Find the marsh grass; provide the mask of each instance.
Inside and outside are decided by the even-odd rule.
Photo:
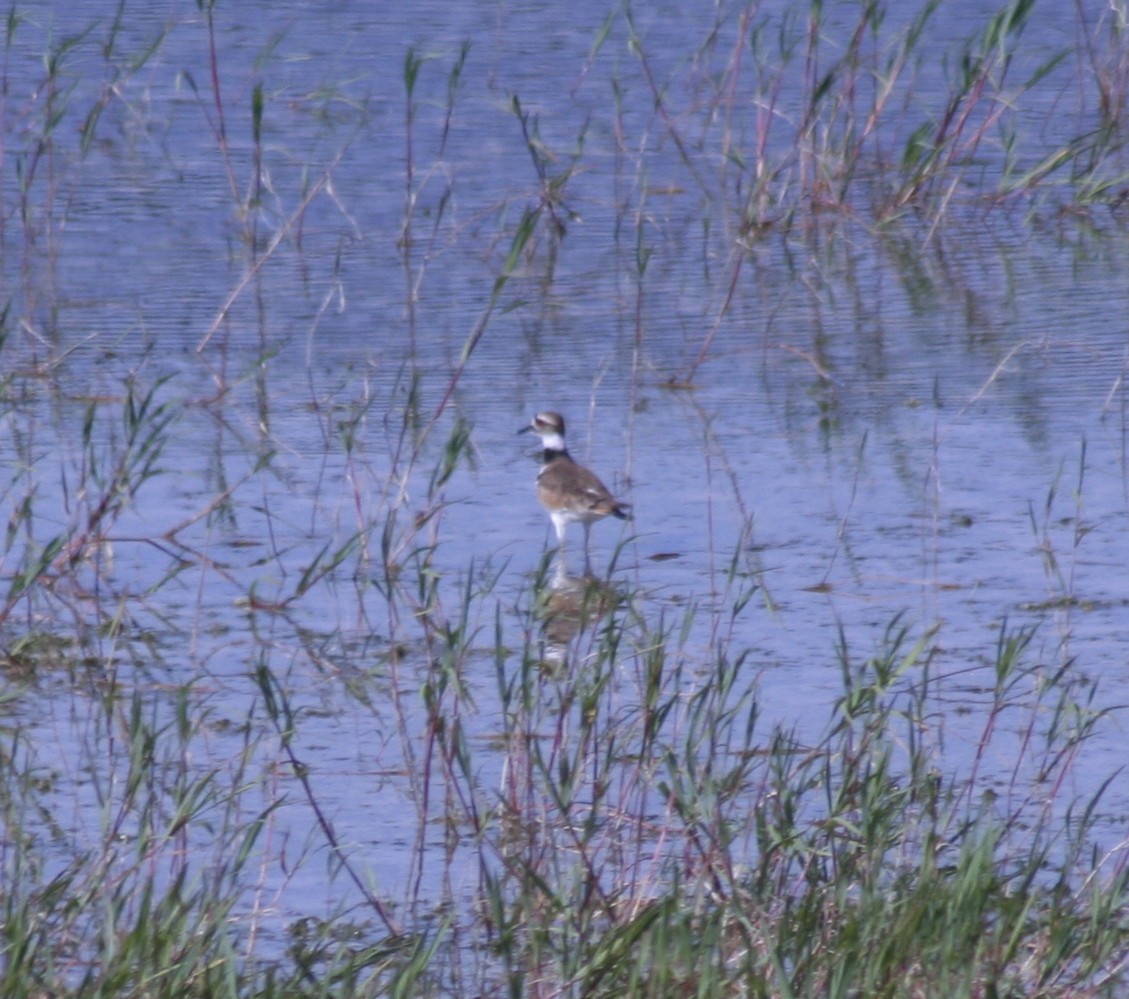
[[[1032,629],[1001,628],[989,666],[972,766],[961,773],[944,762],[946,691],[965,669],[947,665],[936,633],[894,620],[874,653],[860,657],[843,642],[828,654],[838,665],[841,689],[822,735],[812,741],[762,719],[757,670],[732,624],[753,609],[756,583],[731,559],[721,604],[664,610],[627,587],[612,601],[593,589],[563,669],[545,665],[537,594],[552,584],[548,559],[516,608],[503,596],[499,572],[472,564],[453,586],[440,568],[445,489],[468,458],[468,428],[456,423],[426,476],[422,505],[411,518],[393,491],[377,564],[365,572],[388,610],[385,655],[344,688],[376,732],[393,733],[396,784],[418,831],[408,875],[393,888],[372,874],[363,848],[340,838],[319,786],[317,705],[277,640],[261,645],[245,717],[228,718],[228,754],[200,753],[219,730],[211,698],[201,684],[152,685],[118,629],[82,633],[88,672],[68,665],[87,710],[80,756],[99,765],[46,759],[19,726],[0,729],[0,800],[4,802],[2,956],[6,995],[362,995],[672,995],[1114,995],[1125,985],[1127,860],[1102,823],[1102,794],[1070,800],[1071,771],[1102,717],[1093,688],[1061,664],[1035,659]],[[157,444],[184,415],[132,391],[112,448],[82,451],[91,489],[73,537],[111,541],[113,513],[161,475]],[[285,944],[265,930],[271,915],[254,885],[281,812],[299,806],[314,818],[313,830],[291,864],[328,854],[326,877],[343,899],[340,912],[293,921]],[[8,677],[33,689],[71,657],[25,641]],[[46,618],[76,564],[30,578],[14,602]],[[358,545],[336,558],[315,554],[294,589],[293,605],[359,559]],[[484,720],[475,709],[492,663],[497,715]],[[87,776],[79,806],[61,809],[74,768]],[[714,616],[709,650],[692,646],[702,614]],[[981,765],[996,754],[1014,753],[1011,771]],[[360,668],[343,649],[331,675]],[[321,663],[317,640],[303,655]]]
[[[309,407],[341,475],[325,474],[298,527],[270,504],[291,472],[272,426],[271,337],[262,276],[289,247],[303,254],[306,215],[327,200],[356,228],[333,178],[351,139],[303,176],[292,204],[271,214],[272,115],[281,115],[267,79],[249,83],[246,123],[229,103],[217,43],[225,8],[200,0],[206,71],[183,77],[208,128],[235,230],[232,285],[193,350],[215,393],[201,401],[147,353],[76,395],[69,381],[90,376],[69,348],[58,305],[32,275],[66,222],[67,154],[91,155],[134,74],[159,55],[167,27],[137,55],[120,52],[121,3],[99,50],[110,81],[82,108],[67,75],[87,32],[53,43],[32,102],[0,105],[19,140],[0,233],[23,282],[2,313],[5,425],[12,427],[0,613],[0,978],[5,996],[428,996],[433,995],[1118,996],[1126,989],[1128,851],[1111,837],[1102,797],[1116,773],[1078,801],[1070,778],[1107,713],[1063,647],[1047,658],[1028,629],[1001,625],[979,663],[952,663],[939,632],[895,617],[874,649],[828,648],[838,696],[816,737],[765,719],[758,679],[771,668],[742,643],[742,623],[774,605],[749,549],[753,522],[731,467],[716,467],[733,485],[743,524],[731,551],[710,538],[710,593],[667,604],[615,569],[631,550],[619,548],[606,579],[582,588],[558,659],[548,661],[550,560],[516,582],[504,560],[449,558],[452,488],[476,462],[474,430],[458,406],[464,378],[495,319],[533,286],[548,295],[577,212],[592,129],[559,146],[517,94],[504,107],[522,157],[521,179],[492,204],[479,309],[437,387],[417,355],[425,281],[451,235],[456,175],[442,164],[467,80],[469,45],[439,62],[408,48],[403,65],[405,168],[399,243],[410,351],[385,400],[365,380],[344,406],[311,387]],[[729,233],[717,316],[670,387],[691,387],[743,275],[750,245],[771,231],[804,238],[831,218],[882,230],[905,224],[915,248],[964,204],[1046,199],[1082,212],[1120,204],[1125,97],[1124,18],[1078,12],[1081,51],[1022,57],[1030,0],[1011,0],[978,27],[944,66],[944,100],[928,109],[910,100],[937,4],[927,1],[890,35],[890,5],[854,4],[844,42],[823,2],[777,22],[750,3],[697,47],[692,81],[669,76],[631,3],[602,22],[577,89],[620,31],[641,74],[614,79],[614,132],[640,88],[682,171],[710,203],[703,230]],[[207,486],[152,527],[135,509],[181,473],[168,454],[197,418],[227,432],[251,411],[237,459],[218,444]],[[619,133],[616,152],[640,188],[620,206],[631,220],[635,371],[644,368],[646,283],[659,235],[649,212],[647,138]],[[1099,94],[1082,93],[1084,131],[1032,153],[1014,110],[1069,65],[1092,71]],[[349,794],[380,799],[374,826],[397,824],[387,840],[340,822],[325,742],[358,740]],[[1055,598],[1074,599],[1069,557],[1056,548],[1055,484],[1032,523]],[[957,706],[977,721],[970,764],[946,758],[954,683],[973,678]],[[436,134],[422,133],[419,93],[432,69],[444,82]],[[22,19],[14,7],[7,22],[3,97]],[[37,734],[65,727],[79,733],[61,758]],[[338,260],[309,334],[340,295]],[[1083,449],[1070,545],[1082,540]],[[360,638],[324,615],[354,604]],[[362,737],[342,736],[331,720],[348,711]],[[251,335],[233,318],[250,297]],[[831,382],[823,358],[811,355],[823,389]],[[114,558],[126,557],[137,578],[114,573]],[[213,586],[237,608],[217,615]]]
[[[1096,17],[1076,5],[1079,48],[1042,51],[1023,47],[1034,4],[1029,0],[1011,0],[969,27],[968,37],[938,60],[932,37],[941,4],[934,0],[899,9],[880,0],[848,6],[817,1],[784,13],[748,3],[729,13],[736,30],[720,22],[695,55],[690,97],[682,107],[675,78],[664,86],[628,7],[626,26],[646,86],[653,95],[659,124],[670,136],[689,173],[711,198],[718,189],[691,154],[685,134],[701,134],[702,118],[688,110],[695,106],[708,114],[708,142],[726,164],[721,175],[740,207],[744,236],[754,240],[768,231],[820,225],[820,217],[845,215],[886,226],[908,213],[941,225],[951,210],[974,200],[991,203],[1043,197],[1080,208],[1104,202],[1116,205],[1127,176],[1124,158],[1124,12],[1118,4]],[[1071,77],[1097,82],[1080,86],[1075,132],[1024,125],[1024,105],[1059,107]],[[925,106],[916,96],[925,89],[938,100]]]
[[[194,684],[156,688],[119,665],[114,635],[89,645],[90,673],[81,757],[96,761],[77,812],[59,809],[70,763],[46,760],[19,727],[1,731],[0,800],[4,801],[2,955],[6,995],[46,995],[672,995],[1115,995],[1124,987],[1127,950],[1123,911],[1129,866],[1102,823],[1102,788],[1087,800],[1069,799],[1070,773],[1103,714],[1069,665],[1035,659],[1031,629],[999,631],[977,715],[983,719],[971,767],[963,772],[945,765],[946,691],[956,677],[934,634],[895,619],[874,652],[860,657],[843,642],[836,652],[841,689],[822,735],[812,741],[762,719],[757,672],[730,625],[756,605],[739,585],[720,607],[662,611],[629,589],[570,640],[568,668],[546,668],[535,599],[509,607],[496,573],[470,566],[455,587],[439,571],[443,490],[466,439],[457,430],[433,467],[432,515],[401,521],[384,546],[383,588],[390,628],[380,668],[352,681],[372,732],[393,734],[394,783],[418,831],[408,877],[392,887],[372,874],[362,846],[341,839],[323,799],[317,702],[277,640],[262,644],[251,699],[222,763],[204,763],[200,753],[216,730],[209,696]],[[261,849],[287,808],[312,814],[315,830],[287,863],[305,867],[322,854],[341,909],[325,918],[295,920],[284,947],[262,933],[270,915],[254,891]],[[483,668],[493,663],[497,715],[480,717]],[[699,614],[718,614],[709,650],[692,647]],[[996,754],[1014,754],[1010,772],[980,764]],[[361,666],[339,652],[337,670]],[[547,561],[532,591],[549,584]]]

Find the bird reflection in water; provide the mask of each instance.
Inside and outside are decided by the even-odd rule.
[[[576,577],[557,570],[545,585],[537,591],[536,614],[541,622],[543,643],[543,662],[546,668],[555,670],[567,665],[569,645],[578,634],[596,624],[622,602],[623,596],[606,582],[591,576]]]

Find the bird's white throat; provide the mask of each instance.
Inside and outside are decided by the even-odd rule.
[[[564,452],[566,449],[564,439],[562,435],[554,431],[549,431],[540,433],[543,447],[546,451]]]

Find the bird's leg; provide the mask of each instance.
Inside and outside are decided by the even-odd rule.
[[[554,525],[558,543],[556,557],[556,562],[557,576],[564,578],[566,567],[566,522],[562,519],[553,518]]]
[[[585,576],[592,576],[591,569],[589,549],[589,540],[591,523],[587,521],[583,521],[584,537],[584,572]]]

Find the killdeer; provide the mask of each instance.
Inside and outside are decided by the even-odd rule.
[[[566,528],[569,523],[580,522],[584,529],[585,568],[589,568],[588,551],[589,534],[592,523],[609,515],[626,520],[629,515],[629,507],[616,499],[592,471],[574,461],[568,452],[565,443],[565,421],[556,411],[537,412],[530,424],[517,432],[534,432],[540,436],[542,443],[542,466],[537,477],[538,499],[549,514],[556,532],[559,551],[564,549]]]

